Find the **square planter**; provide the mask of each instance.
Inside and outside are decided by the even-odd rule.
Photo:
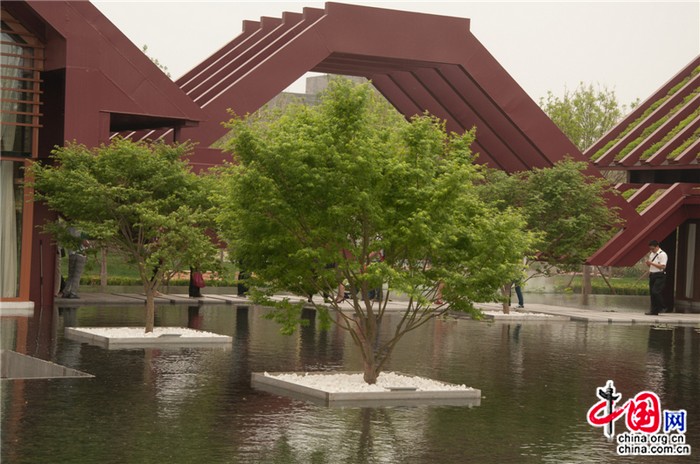
[[[318,405],[328,406],[355,407],[395,406],[410,405],[437,405],[480,406],[481,390],[399,373],[384,373],[380,375],[377,386],[359,385],[356,391],[348,391],[345,387],[340,392],[323,385],[333,376],[358,376],[362,379],[362,373],[331,373],[325,372],[303,373],[252,373],[251,383],[254,388],[280,395],[308,401]],[[381,375],[386,375],[402,381],[382,379]],[[412,378],[418,386],[410,386]],[[434,387],[425,387],[426,382]]]
[[[145,333],[144,327],[114,327],[80,328],[70,327],[65,329],[66,338],[76,341],[84,342],[107,349],[124,349],[154,347],[159,348],[202,347],[213,347],[230,348],[232,343],[232,337],[193,329],[178,327],[156,327],[152,333]]]

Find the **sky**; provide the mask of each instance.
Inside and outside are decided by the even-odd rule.
[[[529,95],[537,101],[549,91],[560,98],[566,90],[573,91],[581,83],[598,85],[614,91],[620,104],[628,104],[638,98],[643,101],[700,53],[700,0],[686,0],[677,2],[601,1],[577,2],[539,2],[519,1],[465,2],[341,1],[346,3],[432,14],[469,18],[472,32]],[[323,8],[323,2],[265,1],[256,2],[234,1],[135,1],[93,0],[93,4],[123,32],[137,47],[148,46],[148,54],[166,67],[175,80],[241,33],[243,20],[258,20],[263,16],[280,17],[284,11],[301,12],[304,7]],[[302,78],[290,86],[289,91],[304,92],[304,85]]]

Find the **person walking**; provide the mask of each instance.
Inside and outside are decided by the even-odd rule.
[[[645,263],[649,268],[649,282],[651,309],[646,315],[656,315],[666,310],[663,298],[663,294],[666,278],[666,273],[665,271],[668,259],[667,255],[660,247],[658,241],[652,239],[649,243],[649,248],[650,252]]]
[[[189,286],[188,293],[189,297],[194,298],[202,298],[203,296],[201,290],[205,285],[204,279],[202,273],[194,268],[190,266]]]
[[[513,281],[512,285],[515,290],[518,302],[517,309],[524,309],[524,299],[521,287],[522,281],[522,277],[520,279]],[[523,267],[521,268],[524,275],[526,272],[528,267],[527,258],[523,258],[522,263]]]
[[[513,284],[516,294],[518,302],[518,304],[517,308],[519,309],[523,309],[524,307],[524,299],[521,287],[520,282],[517,281],[513,283]]]

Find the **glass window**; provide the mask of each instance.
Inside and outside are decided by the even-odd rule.
[[[20,33],[11,33],[11,26],[2,20],[0,63],[2,67],[1,96],[2,130],[0,136],[0,146],[3,155],[24,156],[32,156],[34,129],[38,127],[38,104],[39,74],[35,57],[36,50],[34,46],[30,45]]]
[[[13,298],[19,296],[19,286],[21,255],[22,219],[24,198],[22,182],[24,162],[20,162],[1,160],[0,165],[0,269],[2,269],[2,276],[0,280],[0,297],[7,298]]]
[[[31,228],[32,204],[25,204],[25,193],[23,185],[24,169],[30,162],[29,158],[37,158],[40,121],[40,73],[43,62],[43,44],[3,8],[0,24],[0,63],[1,69],[0,88],[1,92],[0,109],[0,292],[0,298],[27,298],[29,294],[29,269],[21,269],[22,257],[31,257]]]

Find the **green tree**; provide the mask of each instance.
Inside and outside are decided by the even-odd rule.
[[[585,85],[582,81],[574,92],[565,91],[561,99],[548,92],[547,97],[540,99],[540,105],[552,120],[580,150],[584,151],[616,125],[629,108],[625,105],[620,105],[614,92],[598,85],[596,89],[592,84]],[[602,174],[613,183],[626,182],[626,175],[625,171],[603,170]],[[587,303],[587,296],[590,291],[590,266],[583,266],[584,284],[582,288],[583,303]],[[630,109],[635,107],[638,103],[638,99],[630,104]]]
[[[549,275],[554,271],[572,271],[577,269],[601,246],[609,239],[619,225],[620,220],[616,210],[610,209],[605,200],[606,196],[618,193],[605,178],[586,175],[587,164],[568,158],[549,168],[540,168],[509,175],[499,170],[491,170],[487,175],[488,181],[481,185],[482,197],[502,209],[518,209],[526,218],[527,228],[535,233],[536,240],[526,255],[526,265],[532,264],[536,275]],[[504,295],[509,295],[512,285],[509,281],[503,288]],[[507,312],[507,306],[504,302],[504,311]]]
[[[539,102],[540,106],[565,135],[583,152],[618,123],[627,110],[626,105],[620,105],[614,91],[599,86],[595,87],[591,84],[586,86],[582,81],[574,92],[565,89],[563,97],[559,98],[550,91]],[[636,103],[631,104],[633,108]]]
[[[110,144],[91,149],[79,144],[72,143],[53,151],[53,164],[34,164],[31,171],[37,200],[43,201],[64,220],[48,225],[47,229],[60,241],[67,240],[66,227],[73,226],[91,238],[91,242],[118,250],[129,258],[137,267],[147,299],[145,325],[146,333],[153,330],[155,313],[154,296],[163,281],[174,273],[190,266],[200,269],[213,269],[217,266],[216,255],[217,249],[206,232],[206,227],[214,224],[214,207],[208,196],[210,179],[206,176],[193,174],[184,158],[192,147],[188,144],[170,145],[161,142],[151,143],[115,139]]]
[[[348,331],[363,356],[365,381],[373,384],[402,335],[449,310],[474,311],[472,301],[491,301],[498,296],[499,284],[519,274],[519,262],[532,237],[523,230],[524,218],[506,207],[502,212],[480,200],[475,184],[483,181],[482,169],[474,164],[470,147],[475,133],[447,134],[443,123],[430,116],[414,117],[409,123],[366,85],[354,86],[343,80],[335,80],[315,108],[296,104],[274,113],[231,119],[231,136],[226,145],[238,161],[228,172],[228,200],[222,205],[221,230],[243,268],[257,277],[249,282],[260,300],[276,291],[337,296],[338,285],[344,283],[350,294],[351,311],[343,310],[334,297],[327,306],[315,305],[324,326],[330,325],[329,309],[336,310],[337,317],[331,322]],[[379,328],[391,294],[398,292],[408,296],[400,321],[389,340],[379,340]],[[301,304],[267,302],[276,306],[273,317],[282,324],[283,333],[291,333],[300,322]],[[373,290],[384,288],[382,296],[377,302]],[[441,287],[444,301],[434,304]]]

